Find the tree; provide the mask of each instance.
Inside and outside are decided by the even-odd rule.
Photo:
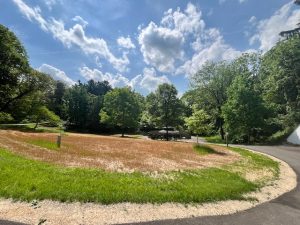
[[[89,109],[90,107],[90,96],[87,91],[85,86],[80,82],[76,84],[71,88],[70,88],[66,94],[66,99],[68,118],[68,122],[69,122],[71,126],[78,128],[85,128],[87,123]]]
[[[197,73],[192,76],[190,81],[192,88],[197,91],[193,93],[201,96],[198,100],[197,105],[202,108],[206,111],[210,113],[215,122],[215,127],[220,133],[223,140],[224,138],[224,120],[222,116],[222,107],[225,103],[227,99],[227,89],[230,85],[236,74],[232,70],[231,65],[225,62],[220,62],[216,63],[212,62],[207,62]]]
[[[127,87],[123,88],[116,88],[108,92],[104,97],[104,106],[99,115],[100,115],[101,122],[106,123],[110,125],[120,127],[122,131],[122,137],[124,137],[126,127],[127,128],[136,128],[138,127],[141,111],[141,106],[138,95]]]
[[[300,123],[300,45],[300,37],[295,37],[288,40],[279,42],[279,43],[263,56],[260,74],[260,85],[262,89],[262,96],[265,102],[265,103],[272,113],[268,123],[271,127],[269,135],[281,131],[285,131],[284,133],[288,134],[292,130]]]
[[[36,129],[41,121],[47,122],[57,126],[59,124],[60,120],[59,116],[58,116],[53,112],[49,110],[46,106],[40,106],[34,110],[34,115],[32,116],[33,122],[34,120],[36,124],[34,128],[35,129]]]
[[[226,128],[229,133],[229,138],[233,141],[238,142],[242,142],[246,141],[250,144],[251,138],[255,138],[255,133],[259,131],[264,125],[264,121],[266,114],[266,109],[263,104],[261,97],[258,92],[254,89],[253,77],[249,77],[241,75],[236,77],[232,84],[228,90],[228,99],[226,103],[222,108]]]
[[[149,95],[147,98],[151,103],[149,104],[152,105],[148,108],[148,112],[156,126],[162,127],[163,125],[166,129],[167,133],[167,141],[168,139],[168,128],[171,126],[177,126],[181,123],[182,119],[182,104],[177,95],[177,91],[174,85],[166,83],[159,85],[155,93]]]
[[[9,111],[9,107],[15,102],[29,95],[37,90],[48,88],[45,86],[50,84],[50,77],[35,70],[30,68],[27,55],[25,49],[15,35],[4,26],[0,25],[0,47],[1,51],[0,58],[0,111]]]
[[[213,126],[213,125],[211,122],[211,117],[202,109],[198,109],[195,104],[192,108],[193,108],[193,112],[191,116],[186,118],[185,119],[185,123],[188,128],[189,131],[195,134],[200,135],[207,135],[211,133]]]
[[[50,95],[49,100],[50,101],[48,105],[49,105],[49,109],[51,110],[62,119],[67,119],[67,116],[65,100],[66,91],[67,89],[65,83],[64,83],[60,81],[56,81],[55,86],[54,93]]]

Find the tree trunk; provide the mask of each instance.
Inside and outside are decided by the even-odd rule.
[[[220,122],[220,134],[223,141],[225,139],[225,135],[224,131],[223,124],[224,123]]]
[[[38,126],[39,122],[40,121],[36,121],[36,123],[34,129],[35,131]]]

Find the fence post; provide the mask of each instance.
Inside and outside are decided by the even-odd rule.
[[[57,147],[60,148],[61,144],[61,134],[57,136]]]

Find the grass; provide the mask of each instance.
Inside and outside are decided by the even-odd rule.
[[[41,139],[37,139],[39,140],[28,140],[26,141],[27,143],[35,145],[41,147],[46,148],[50,150],[57,150],[59,149],[56,143],[55,142]]]
[[[214,143],[224,144],[225,142],[225,140],[221,140],[223,139],[218,135],[214,135],[216,136],[205,137],[205,139],[207,142]]]
[[[40,125],[35,129],[34,130],[35,124],[36,123],[27,123],[25,124],[0,124],[0,129],[6,130],[7,129],[12,130],[16,130],[26,132],[32,132],[41,133],[45,132],[56,133],[60,133],[63,131],[58,127],[48,127]]]
[[[208,146],[204,145],[202,145],[196,144],[198,145],[194,145],[193,149],[194,147],[194,151],[195,150],[201,155],[214,154],[218,154],[218,152],[217,152],[212,148]]]
[[[268,157],[264,155],[255,153],[244,149],[232,147],[229,148],[229,149],[240,154],[241,155],[243,159],[242,160],[232,164],[223,166],[222,168],[227,170],[231,172],[235,172],[239,174],[240,176],[245,177],[247,172],[252,172],[267,171],[273,176],[263,176],[257,179],[255,183],[257,185],[260,187],[264,186],[267,182],[277,179],[279,176],[280,169],[279,168],[279,162],[275,161]]]
[[[102,170],[75,168],[68,168],[27,159],[16,155],[4,149],[0,149],[0,196],[2,197],[30,201],[35,199],[38,200],[49,199],[63,201],[97,202],[107,204],[123,202],[146,203],[148,202],[153,203],[176,202],[181,203],[199,203],[231,199],[243,199],[242,195],[247,192],[253,191],[257,189],[258,185],[248,181],[236,173],[223,169],[213,168],[198,170],[191,170],[183,172],[169,172],[164,176],[157,178],[137,172],[133,173],[128,173],[106,172]],[[263,164],[266,162],[252,157],[259,162]]]

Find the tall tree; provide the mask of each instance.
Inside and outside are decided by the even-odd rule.
[[[9,107],[15,102],[29,95],[37,90],[46,89],[49,84],[51,79],[45,75],[37,71],[30,68],[25,48],[23,46],[14,34],[1,24],[0,26],[0,92],[0,111],[9,111]]]
[[[181,123],[182,119],[182,104],[177,95],[178,93],[174,85],[166,83],[159,85],[157,89],[154,94],[150,94],[148,98],[152,101],[151,107],[148,108],[148,112],[151,117],[156,125],[160,127],[165,127],[167,132],[167,141],[168,139],[168,128],[172,126],[177,126]]]
[[[220,62],[216,63],[212,62],[207,62],[198,72],[191,77],[191,83],[190,81],[192,87],[200,97],[197,104],[211,115],[215,121],[215,124],[217,131],[218,129],[223,140],[224,138],[224,120],[222,114],[222,107],[225,103],[227,99],[227,88],[232,82],[235,76],[230,65],[225,62]]]
[[[264,120],[267,112],[260,95],[254,88],[253,77],[248,77],[244,75],[239,75],[241,76],[236,77],[232,84],[228,89],[228,99],[225,105],[222,107],[226,128],[229,133],[229,138],[233,141],[239,142],[243,142],[248,141],[250,144],[251,138],[255,138],[255,134],[264,127]]]
[[[273,133],[285,130],[287,134],[300,123],[300,46],[300,38],[295,37],[288,40],[280,42],[263,56],[260,74],[260,85],[262,88],[262,95],[267,105],[273,112],[272,119],[271,117],[268,124],[273,124]]]
[[[122,137],[124,137],[125,131],[128,128],[136,128],[138,127],[141,111],[141,105],[139,96],[134,92],[127,87],[123,88],[116,88],[108,92],[104,97],[104,106],[100,113],[101,122],[106,123],[113,126],[117,126],[121,128],[122,132]]]
[[[69,89],[66,95],[66,102],[67,106],[68,120],[71,126],[82,129],[86,127],[88,116],[89,109],[90,105],[90,97],[87,91],[85,86],[80,82],[79,83],[74,85],[73,87]]]

